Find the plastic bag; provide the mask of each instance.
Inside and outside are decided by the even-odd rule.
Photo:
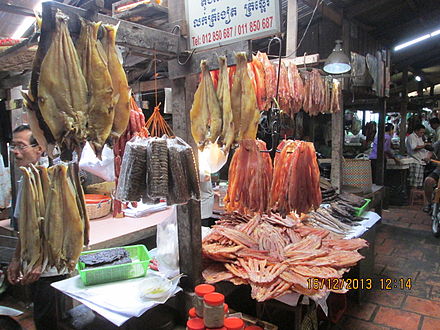
[[[157,240],[156,238],[157,249],[156,258],[158,262],[158,267],[160,272],[167,277],[172,277],[177,275],[180,273],[179,266],[179,256],[178,239],[177,216],[176,207],[173,205],[171,214],[168,219],[157,225]]]
[[[79,163],[80,170],[82,169],[101,178],[105,181],[115,181],[114,162],[114,155],[112,150],[106,145],[104,146],[101,158],[101,160],[97,158],[95,153],[89,143],[88,141],[84,146]]]
[[[147,163],[146,165],[147,157],[147,138],[135,137],[128,142],[127,141],[121,165],[120,175],[116,192],[116,199],[122,201],[139,201],[142,197],[143,194],[146,189],[146,179]]]
[[[10,168],[4,166],[3,158],[1,154],[0,155],[0,188],[1,186],[0,193],[0,209],[4,209],[10,207],[11,203],[11,187]]]

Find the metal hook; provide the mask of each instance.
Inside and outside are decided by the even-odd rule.
[[[270,54],[270,49],[271,45],[274,40],[279,42],[278,66],[278,73],[276,89],[276,94],[275,98],[278,103],[279,84],[280,80],[280,76],[282,53],[282,40],[278,37],[273,37],[269,42],[267,50],[267,54]]]
[[[177,48],[177,61],[179,65],[183,66],[187,64],[193,55],[195,51],[195,49],[193,49],[191,53],[189,55],[185,60],[184,62],[181,62],[180,57],[182,54],[180,45],[180,41],[179,39],[178,41]],[[183,35],[181,35],[181,29],[180,25],[175,25],[172,30],[172,31],[170,32],[174,34],[177,29],[179,38]],[[186,50],[185,53],[188,53]]]

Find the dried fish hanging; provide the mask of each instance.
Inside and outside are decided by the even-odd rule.
[[[125,131],[116,141],[113,149],[115,157],[114,163],[115,169],[115,176],[116,190],[119,183],[119,179],[121,171],[121,166],[127,142],[131,140],[133,136],[139,135],[143,137],[148,137],[148,132],[145,127],[145,117],[141,109],[137,105],[133,97],[130,97],[130,113],[128,126]],[[113,205],[113,217],[123,217],[122,209],[122,205],[121,200],[115,199]]]

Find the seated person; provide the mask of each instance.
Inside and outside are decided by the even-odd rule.
[[[426,203],[423,209],[423,211],[428,213],[431,212],[432,204],[433,192],[435,187],[437,186],[438,180],[440,177],[440,165],[437,165],[433,171],[425,178],[423,188],[424,190]],[[434,158],[440,159],[440,141],[434,143],[433,146],[434,153],[433,154]]]
[[[408,155],[415,159],[415,162],[410,164],[409,170],[408,181],[408,185],[412,188],[416,189],[422,187],[423,183],[424,175],[424,167],[430,160],[432,153],[424,148],[431,145],[424,142],[423,137],[425,133],[425,128],[422,124],[416,125],[414,131],[406,138],[405,143]]]

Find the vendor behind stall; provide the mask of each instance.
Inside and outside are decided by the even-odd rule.
[[[394,126],[392,123],[388,123],[385,125],[384,146],[384,152],[385,158],[390,158],[394,160],[398,165],[400,162],[395,156],[391,148],[391,141],[393,136],[394,130]],[[378,136],[374,140],[373,147],[369,157],[371,161],[373,183],[376,183],[376,179],[377,157],[377,152]],[[385,164],[386,167],[386,161]]]
[[[68,275],[60,275],[55,268],[41,274],[41,267],[34,269],[26,276],[22,276],[20,268],[20,235],[16,249],[8,268],[7,274],[9,282],[13,284],[30,285],[31,293],[31,297],[33,304],[33,314],[35,325],[38,330],[44,330],[57,329],[56,314],[56,289],[51,287],[51,283],[64,279]],[[17,166],[22,166],[26,167],[38,163],[44,151],[33,136],[29,125],[20,125],[13,132],[13,138],[10,147],[15,157]],[[14,215],[15,220],[19,218],[19,209],[18,207],[21,194],[20,184],[19,184],[16,207]]]
[[[440,141],[440,120],[436,117],[429,119],[429,124],[433,131],[433,137],[432,141],[433,143],[439,141]]]
[[[408,185],[412,188],[418,188],[422,187],[423,183],[424,175],[424,167],[430,160],[432,153],[425,149],[426,147],[432,145],[429,143],[425,143],[423,139],[425,132],[425,126],[419,124],[414,127],[414,131],[407,137],[405,142],[408,155],[415,159],[417,161],[409,165],[409,170],[408,181]]]

